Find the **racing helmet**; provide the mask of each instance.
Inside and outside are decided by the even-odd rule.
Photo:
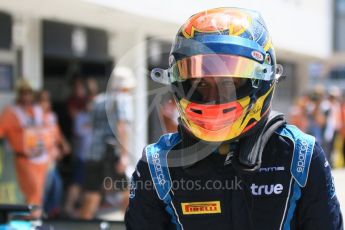
[[[152,70],[151,77],[156,81],[170,86],[180,114],[180,123],[196,138],[209,142],[220,142],[238,139],[258,128],[260,123],[264,122],[270,112],[272,98],[276,82],[282,72],[282,67],[276,64],[275,53],[271,38],[263,20],[258,12],[239,8],[217,8],[204,11],[193,15],[179,30],[171,49],[169,60],[169,68],[164,70],[156,68]]]

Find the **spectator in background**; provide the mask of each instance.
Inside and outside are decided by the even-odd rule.
[[[342,115],[341,120],[342,121],[341,136],[343,141],[342,141],[343,146],[341,147],[343,147],[342,151],[344,164],[345,164],[345,99],[343,96],[341,111],[341,117]]]
[[[314,136],[319,143],[323,143],[323,132],[326,121],[326,117],[325,112],[323,107],[322,109],[322,104],[324,97],[324,89],[321,85],[317,85],[311,92],[309,98],[310,98],[310,102],[307,107],[307,114],[309,123],[308,128],[308,133]]]
[[[46,128],[44,125],[43,112],[40,106],[34,105],[34,93],[30,84],[24,80],[19,80],[16,87],[17,93],[17,100],[15,105],[7,107],[1,115],[0,118],[0,139],[4,138],[8,139],[9,143],[15,154],[15,166],[17,179],[20,189],[23,194],[27,204],[37,205],[41,206],[42,204],[45,180],[47,172],[49,159],[48,152],[51,146],[52,134]],[[40,209],[32,213],[33,217],[40,217],[41,213]]]
[[[297,99],[295,104],[291,107],[289,114],[289,123],[294,125],[296,126],[304,132],[307,132],[309,124],[307,110],[308,105],[310,102],[308,95],[303,95],[303,96]]]
[[[309,95],[310,96],[303,96],[297,99],[297,103],[290,109],[290,122],[309,134],[314,135],[325,150],[329,162],[332,166],[333,161],[332,157],[332,153],[334,153],[335,140],[344,125],[345,115],[342,115],[341,100],[340,102],[341,92],[339,88],[334,86],[328,89],[328,96],[326,99],[324,87],[320,85],[316,85]],[[345,136],[345,128],[343,128],[342,134]]]
[[[75,114],[73,131],[74,135],[73,151],[74,155],[74,163],[72,179],[72,183],[69,187],[65,206],[65,211],[68,216],[73,217],[77,217],[78,212],[76,207],[78,202],[80,201],[81,193],[81,187],[84,182],[84,165],[85,157],[91,149],[93,132],[92,121],[92,117],[91,113],[92,103],[88,102],[84,109]]]
[[[80,213],[83,219],[90,219],[94,218],[102,200],[102,194],[108,206],[118,206],[123,212],[127,206],[129,193],[127,187],[127,177],[125,173],[128,160],[128,125],[132,122],[133,118],[132,98],[131,91],[135,86],[135,79],[131,70],[125,67],[117,67],[110,81],[110,96],[103,93],[99,94],[94,100],[92,114],[93,134],[91,150],[89,152],[85,166],[85,182],[83,187],[85,192]],[[105,185],[106,178],[110,178],[110,185]],[[117,190],[113,187],[117,183]]]
[[[128,163],[128,150],[130,147],[128,142],[129,134],[129,128],[134,119],[133,98],[132,92],[136,85],[136,80],[132,71],[132,70],[126,67],[118,66],[120,67],[116,67],[111,79],[111,88],[110,97],[112,98],[107,98],[107,106],[108,111],[113,111],[115,116],[108,116],[109,121],[114,124],[112,128],[114,133],[116,134],[117,141],[117,151],[119,155],[119,161],[117,165],[117,170],[124,173]],[[116,117],[116,120],[112,120],[112,119]]]
[[[339,132],[341,128],[341,103],[340,105],[341,92],[339,88],[335,86],[329,88],[328,93],[328,99],[323,102],[322,106],[326,116],[325,125],[323,136],[323,147],[326,153],[329,153],[328,160],[332,165],[332,161],[331,157],[334,151],[334,145],[336,137]]]
[[[44,124],[51,134],[53,138],[53,142],[48,151],[50,158],[48,171],[45,185],[44,204],[44,211],[49,217],[53,217],[57,216],[60,212],[62,197],[63,187],[61,178],[56,166],[56,162],[64,155],[70,153],[70,147],[68,143],[60,130],[57,119],[56,115],[51,108],[51,104],[50,95],[48,91],[44,90],[38,93],[38,102],[41,107],[43,111],[43,116]]]
[[[97,96],[98,92],[98,85],[97,81],[93,78],[88,78],[86,82],[87,95],[88,101],[91,101]]]
[[[170,133],[177,132],[178,120],[179,114],[174,100],[170,94],[168,94],[164,96],[162,101],[162,105],[160,109],[160,115],[163,120],[164,125],[163,128],[163,133]]]
[[[81,117],[85,117],[86,107],[88,100],[87,90],[85,82],[83,78],[78,75],[74,75],[72,82],[72,91],[70,96],[67,101],[67,106],[69,117],[69,128],[68,132],[70,137],[72,140],[72,153],[71,157],[68,162],[70,167],[69,173],[67,177],[72,179],[68,183],[68,188],[65,203],[64,211],[67,216],[72,217],[76,217],[76,206],[79,200],[80,193],[81,173],[80,149],[79,149],[81,138],[76,129],[77,125],[77,116],[80,124]],[[91,132],[91,127],[89,127],[89,131]]]
[[[87,104],[87,99],[86,88],[83,79],[82,79],[79,77],[75,77],[72,82],[72,91],[71,95],[68,99],[67,104],[69,114],[72,120],[73,120],[79,111],[84,110],[85,106],[86,102]]]

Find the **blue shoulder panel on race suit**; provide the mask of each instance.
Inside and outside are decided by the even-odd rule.
[[[290,169],[292,175],[300,187],[305,187],[307,182],[308,174],[314,148],[315,144],[315,139],[313,136],[306,134],[301,131],[296,127],[291,125],[287,125],[278,131],[279,134],[288,138],[294,143],[294,149],[293,156]]]
[[[290,189],[292,188],[291,194],[291,198],[289,202],[289,209],[287,210],[286,217],[284,214],[282,225],[280,229],[289,230],[290,228],[290,223],[293,217],[297,203],[297,202],[301,197],[301,188],[306,186],[311,161],[314,150],[315,143],[315,139],[314,137],[304,133],[296,127],[291,125],[285,125],[277,131],[279,135],[284,136],[290,139],[293,143],[294,147],[290,170],[291,174],[294,179],[294,183],[290,184]]]
[[[181,142],[181,136],[177,133],[172,133],[161,136],[158,142],[147,146],[145,149],[146,157],[148,164],[150,173],[159,199],[163,201],[166,205],[165,210],[168,212],[172,219],[171,220],[178,230],[183,229],[182,225],[177,214],[170,195],[169,193],[172,187],[172,183],[168,167],[167,156],[170,150],[180,142]]]
[[[168,166],[167,157],[170,150],[177,144],[181,141],[181,136],[177,133],[170,134],[162,135],[158,142],[147,146],[145,149],[147,159],[150,173],[159,198],[163,201],[169,193],[171,186],[171,180]]]

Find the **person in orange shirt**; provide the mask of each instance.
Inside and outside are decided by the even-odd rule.
[[[308,95],[301,95],[303,96],[299,97],[295,103],[291,108],[289,112],[289,123],[296,126],[303,131],[306,132],[308,131],[309,121],[308,119],[307,108],[310,103],[310,99],[309,99]]]
[[[27,204],[42,206],[42,202],[44,186],[48,165],[48,158],[47,147],[51,141],[51,138],[48,130],[44,128],[43,121],[43,113],[42,108],[34,104],[34,93],[32,88],[28,82],[24,80],[17,81],[17,100],[15,104],[4,109],[4,110],[0,117],[0,139],[7,139],[15,155],[15,167],[18,184]],[[38,218],[41,214],[41,210],[37,210],[31,215]]]

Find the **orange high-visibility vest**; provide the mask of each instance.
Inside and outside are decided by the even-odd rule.
[[[45,126],[43,116],[43,112],[40,106],[33,106],[33,117],[29,116],[20,106],[13,106],[12,110],[18,120],[20,125],[23,130],[22,134],[23,148],[23,154],[27,155],[31,161],[37,163],[46,162],[48,159],[48,149],[53,145],[54,139],[52,134],[49,129]]]

